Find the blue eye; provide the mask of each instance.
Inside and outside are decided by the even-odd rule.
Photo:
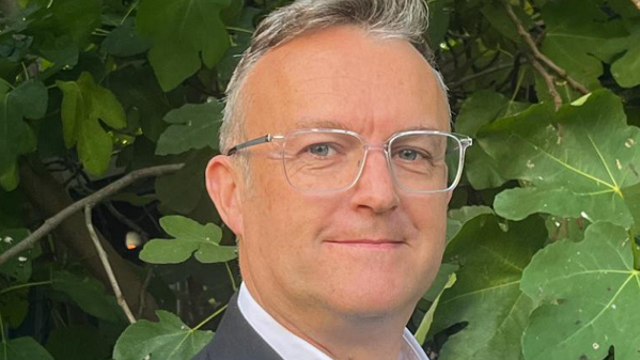
[[[319,157],[327,157],[335,154],[336,152],[334,148],[330,145],[325,143],[320,143],[316,144],[313,144],[307,147],[306,151],[310,154]]]
[[[410,149],[403,149],[398,152],[398,157],[404,160],[413,161],[414,161],[418,158],[419,154],[415,151]]]

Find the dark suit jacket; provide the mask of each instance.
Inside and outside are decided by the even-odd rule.
[[[192,360],[283,360],[263,339],[251,326],[246,320],[240,311],[237,302],[237,294],[230,299],[229,305],[217,330],[212,341],[195,356]]]

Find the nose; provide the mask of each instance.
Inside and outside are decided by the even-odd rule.
[[[354,187],[354,194],[351,200],[353,206],[359,208],[367,208],[376,213],[383,213],[395,209],[399,204],[399,199],[386,157],[384,149],[375,149],[367,152],[363,159],[364,165],[360,177]]]

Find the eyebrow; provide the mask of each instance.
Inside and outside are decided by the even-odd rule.
[[[302,128],[327,128],[345,130],[353,130],[342,123],[330,120],[312,119],[304,119],[296,122],[297,127]]]
[[[352,128],[345,124],[335,121],[330,120],[312,119],[304,119],[296,122],[296,126],[299,128],[325,128],[345,130],[353,130]],[[432,126],[416,125],[415,126],[411,126],[402,129],[396,132],[410,131],[419,130],[442,131],[448,131],[445,129],[440,129]]]

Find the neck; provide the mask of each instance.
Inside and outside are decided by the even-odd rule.
[[[411,314],[413,307],[380,315],[368,315],[336,313],[322,307],[309,304],[305,306],[300,306],[283,296],[277,299],[267,299],[260,296],[260,291],[249,281],[245,280],[246,286],[255,301],[281,325],[300,338],[306,341],[336,360],[382,360],[397,359],[402,348],[404,327]]]

